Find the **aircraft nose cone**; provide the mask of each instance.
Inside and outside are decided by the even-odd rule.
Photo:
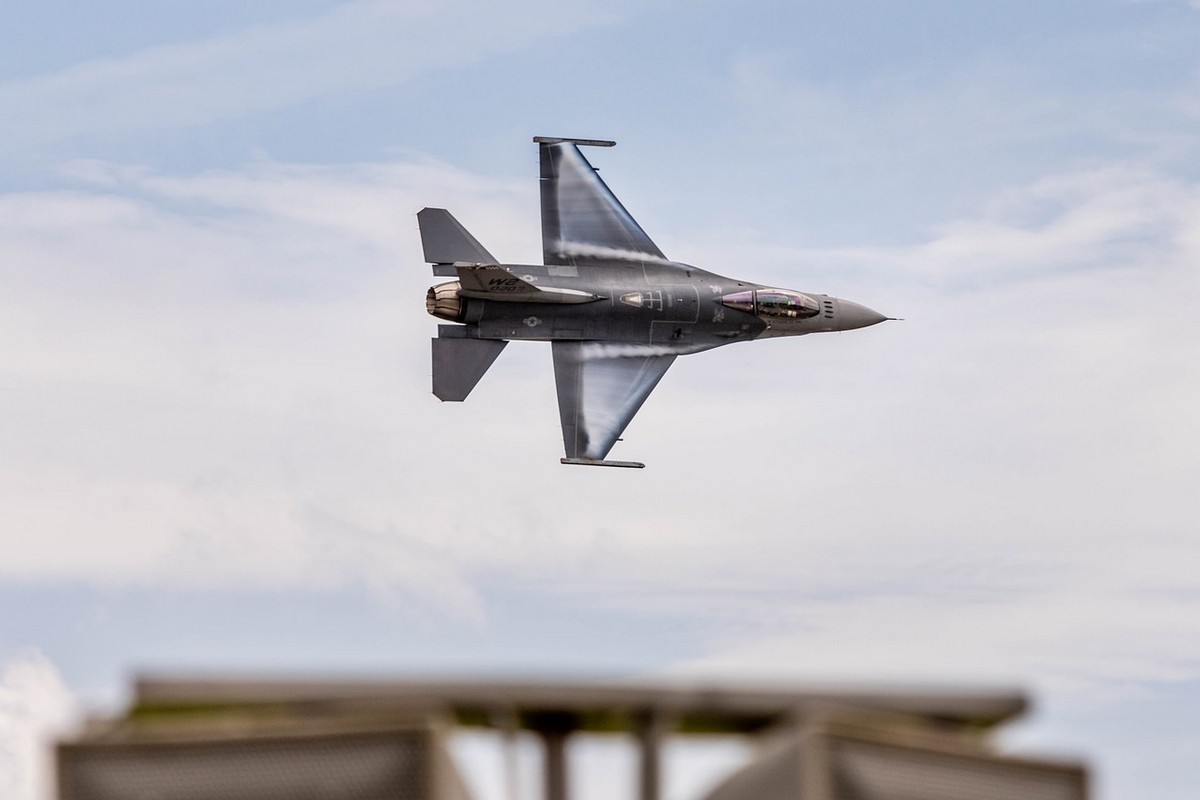
[[[837,329],[843,331],[867,327],[885,321],[888,317],[862,305],[846,300],[838,299]]]

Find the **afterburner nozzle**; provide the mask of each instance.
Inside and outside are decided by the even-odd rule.
[[[426,298],[426,309],[429,314],[442,319],[457,322],[462,321],[464,314],[464,304],[459,292],[461,286],[458,280],[433,286],[428,290]]]

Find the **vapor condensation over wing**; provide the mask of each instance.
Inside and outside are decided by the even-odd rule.
[[[548,264],[571,263],[580,258],[603,258],[610,261],[618,252],[627,260],[651,259],[666,262],[666,257],[622,205],[573,143],[563,142],[541,146],[541,194],[544,261]]]
[[[568,458],[604,459],[608,453],[675,359],[676,354],[630,355],[620,356],[600,355],[595,346],[586,343],[555,341],[552,346],[565,448]]]

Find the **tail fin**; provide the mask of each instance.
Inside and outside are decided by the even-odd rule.
[[[497,260],[445,209],[425,208],[418,213],[418,221],[426,262],[433,264],[451,264],[455,263],[482,264],[498,264]]]
[[[467,338],[453,334],[464,329],[457,326],[440,326],[441,331],[451,335],[432,339],[433,394],[443,401],[463,402],[509,342],[503,340],[494,340]]]

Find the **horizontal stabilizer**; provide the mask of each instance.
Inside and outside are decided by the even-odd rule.
[[[432,343],[433,369],[433,394],[443,401],[461,402],[466,398],[506,346],[508,341],[464,338],[433,338]]]
[[[494,264],[498,261],[445,209],[425,208],[418,213],[418,221],[426,263],[451,264],[456,262],[476,264]]]

